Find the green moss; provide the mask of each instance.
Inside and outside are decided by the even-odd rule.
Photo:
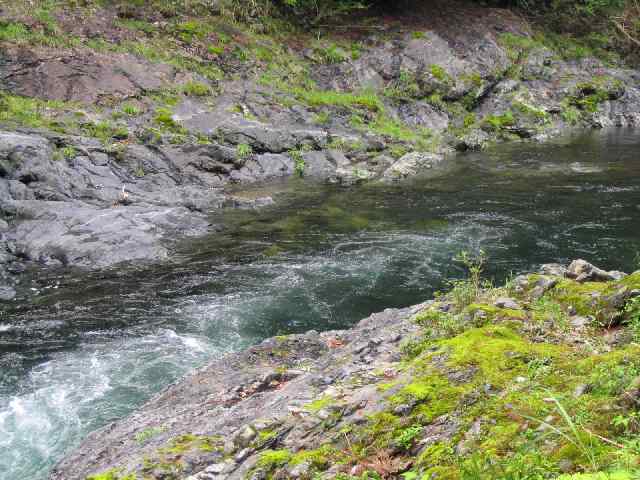
[[[418,419],[421,424],[427,424],[443,414],[449,413],[455,410],[462,395],[467,389],[462,386],[455,386],[449,381],[447,377],[432,369],[429,369],[415,381],[406,385],[400,389],[398,393],[390,397],[389,401],[393,404],[416,403],[416,407],[414,407],[414,417]]]
[[[505,113],[497,115],[493,114],[488,116],[483,119],[483,125],[488,129],[492,131],[500,131],[512,126],[516,123],[513,113],[509,111],[505,112]]]
[[[565,310],[569,307],[573,307],[579,315],[587,316],[592,315],[597,316],[600,306],[600,296],[612,287],[607,283],[603,282],[588,282],[580,283],[567,279],[560,280],[555,288],[544,297],[546,297],[561,305]]]
[[[24,24],[16,22],[2,22],[0,25],[0,41],[17,42],[27,41],[30,37],[30,32],[28,28]]]
[[[616,284],[626,287],[630,289],[640,289],[640,270],[625,277]]]
[[[368,130],[378,135],[384,136],[393,140],[412,143],[418,151],[424,151],[428,152],[435,151],[439,144],[439,140],[429,128],[422,128],[416,129],[410,128],[405,124],[384,114],[380,114],[375,117],[374,121],[367,125]]]
[[[283,466],[288,463],[292,456],[291,451],[284,449],[278,450],[267,450],[261,453],[257,463],[258,467],[264,468],[268,470],[276,468]]]
[[[563,353],[563,347],[549,344],[538,344],[532,343],[520,336],[508,327],[501,325],[492,325],[487,327],[472,329],[461,334],[454,338],[442,341],[441,345],[450,351],[449,363],[453,366],[477,366],[480,370],[482,379],[498,387],[505,386],[516,375],[527,372],[528,360],[532,357],[556,358]]]
[[[618,471],[606,472],[602,472],[587,474],[573,474],[561,475],[554,480],[633,480],[638,478],[639,473],[626,470],[616,470]]]
[[[213,436],[189,434],[185,434],[172,439],[165,447],[158,450],[161,455],[171,454],[169,455],[180,455],[190,451],[194,451],[209,452],[221,450],[221,438],[217,436]]]
[[[135,440],[140,444],[144,444],[150,439],[161,434],[162,432],[166,431],[166,427],[163,426],[159,427],[153,427],[145,429],[135,434]]]
[[[97,474],[86,477],[86,480],[137,480],[137,477],[135,473],[125,475],[121,474],[120,469],[113,469]]]
[[[499,35],[499,40],[502,45],[508,49],[523,51],[528,51],[533,49],[542,47],[541,43],[535,39],[529,36],[519,35],[518,35],[509,32]]]
[[[465,308],[464,312],[474,316],[479,310],[487,314],[488,319],[495,321],[495,320],[514,319],[522,319],[526,318],[526,313],[522,310],[504,308],[496,307],[498,306],[479,303],[473,303]]]
[[[58,101],[48,101],[31,98],[12,95],[6,93],[0,92],[0,122],[5,123],[36,128],[44,128],[58,130],[61,124],[55,120],[57,116],[65,111],[73,109],[73,105]]]
[[[64,48],[70,48],[80,44],[80,40],[76,37],[61,32],[55,19],[45,9],[37,9],[34,11],[30,12],[39,22],[38,29],[16,21],[0,21],[0,42]]]
[[[545,111],[522,101],[514,101],[512,104],[515,110],[516,110],[521,114],[532,119],[538,123],[543,124],[548,123],[550,119],[550,115]]]
[[[335,44],[330,44],[329,46],[316,48],[316,53],[322,63],[330,64],[334,64],[341,63],[347,60],[347,56],[343,50]]]
[[[314,123],[316,123],[321,125],[325,125],[329,123],[330,121],[330,116],[328,112],[322,111],[324,112],[319,112],[315,114],[313,119]]]
[[[126,103],[121,106],[121,111],[128,116],[133,117],[140,115],[141,112],[139,108],[135,105]]]
[[[122,124],[115,124],[109,121],[104,120],[98,122],[85,124],[81,127],[84,134],[90,136],[94,137],[100,140],[105,144],[114,139],[117,140],[123,140],[129,137],[129,132],[127,126]]]
[[[413,446],[414,442],[423,430],[425,428],[419,424],[414,424],[402,430],[395,438],[395,442],[402,447],[407,450]]]
[[[312,413],[316,413],[321,410],[335,403],[335,398],[328,396],[324,396],[308,404],[306,404],[304,408],[308,411]]]
[[[189,82],[182,86],[182,90],[184,94],[191,96],[197,96],[201,97],[211,95],[212,91],[209,85],[199,82],[191,81],[193,82]]]
[[[533,302],[531,306],[533,314],[532,316],[533,320],[540,323],[549,322],[563,330],[569,329],[569,318],[565,307],[556,301],[546,296]]]
[[[415,73],[405,70],[401,70],[397,80],[386,86],[384,91],[384,95],[391,98],[400,99],[412,99],[421,97],[422,95],[421,89],[417,77]]]
[[[337,453],[328,445],[326,445],[314,450],[305,450],[298,452],[292,456],[289,462],[290,465],[295,466],[304,463],[311,465],[311,467],[320,470],[324,470],[329,466],[330,458]]]
[[[567,99],[569,104],[581,110],[591,113],[597,112],[600,106],[603,102],[617,98],[624,92],[624,87],[620,80],[607,76],[599,76],[593,78],[591,81],[578,83],[574,88],[573,92]]]
[[[625,347],[625,348],[604,354],[589,356],[579,362],[576,366],[577,371],[587,379],[590,386],[590,392],[595,395],[608,397],[621,395],[625,391],[629,389],[634,380],[640,376],[640,346],[636,345]]]
[[[562,119],[570,125],[577,125],[581,119],[582,115],[581,111],[574,106],[563,103],[562,108],[561,115]]]
[[[123,42],[119,45],[113,47],[114,51],[119,51],[128,52],[142,57],[154,63],[165,63],[173,66],[180,70],[197,73],[210,80],[218,80],[222,79],[224,75],[222,71],[215,63],[203,60],[188,54],[188,53],[176,48],[175,43],[169,39],[142,39],[142,40]]]
[[[441,66],[434,64],[432,64],[429,69],[430,72],[433,77],[442,82],[446,83],[450,81],[450,77],[446,71]]]
[[[73,159],[77,154],[77,153],[76,149],[72,146],[66,146],[58,150],[62,157],[66,159]]]

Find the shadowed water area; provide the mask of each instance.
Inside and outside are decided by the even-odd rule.
[[[224,225],[221,233],[180,244],[170,263],[151,267],[124,267],[96,273],[65,271],[37,272],[23,278],[18,300],[0,308],[0,479],[37,480],[46,478],[49,468],[87,433],[131,412],[157,391],[207,361],[270,336],[304,331],[344,328],[375,311],[418,303],[464,272],[451,260],[459,251],[485,249],[489,260],[486,274],[497,281],[545,263],[581,257],[608,269],[634,270],[640,243],[640,131],[617,130],[590,134],[545,145],[513,144],[486,152],[462,155],[437,179],[417,179],[404,185],[343,188],[293,181],[273,188],[276,205],[259,210],[229,210],[212,215],[212,223]]]

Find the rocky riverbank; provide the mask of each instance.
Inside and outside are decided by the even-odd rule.
[[[630,479],[639,473],[640,453],[636,443],[639,369],[637,340],[640,330],[640,271],[629,275],[601,270],[579,259],[567,267],[545,264],[538,273],[518,276],[500,288],[489,285],[472,272],[468,279],[453,283],[451,292],[410,308],[380,312],[362,321],[352,329],[273,338],[243,352],[216,361],[161,392],[135,414],[95,432],[53,470],[51,480],[215,479],[324,478],[422,478],[427,479],[494,478]]]
[[[126,261],[145,260],[159,261],[169,256],[173,240],[213,230],[206,213],[225,205],[258,206],[272,201],[239,202],[227,193],[228,186],[298,176],[348,185],[365,181],[394,181],[416,175],[435,175],[455,150],[478,149],[499,141],[545,138],[571,128],[638,125],[640,118],[639,73],[624,66],[612,53],[581,45],[570,39],[544,38],[511,11],[478,7],[461,2],[444,2],[440,8],[380,19],[374,29],[364,18],[347,28],[340,24],[316,36],[271,25],[238,25],[212,4],[205,12],[151,10],[143,6],[107,9],[91,2],[84,6],[63,2],[31,11],[19,2],[2,10],[0,69],[0,207],[2,298],[12,299],[14,275],[30,265],[74,265],[100,268]]]

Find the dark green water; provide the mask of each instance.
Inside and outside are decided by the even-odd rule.
[[[130,412],[162,387],[210,359],[276,334],[346,327],[369,314],[388,307],[405,306],[423,301],[463,271],[450,259],[461,250],[485,250],[489,258],[486,275],[500,281],[509,274],[535,268],[541,263],[582,257],[608,269],[634,270],[640,239],[640,132],[620,130],[590,134],[546,145],[509,145],[490,152],[461,156],[443,177],[392,186],[366,186],[348,189],[295,182],[277,187],[276,206],[254,211],[230,211],[217,214],[211,221],[225,225],[223,232],[180,245],[171,264],[146,268],[134,267],[90,274],[59,272],[40,273],[27,280],[25,298],[0,312],[0,479],[43,480],[54,462],[80,441],[86,433]]]

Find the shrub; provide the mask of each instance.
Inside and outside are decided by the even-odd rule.
[[[211,89],[208,85],[201,82],[192,81],[185,84],[182,88],[183,93],[190,96],[206,96],[211,94]]]

